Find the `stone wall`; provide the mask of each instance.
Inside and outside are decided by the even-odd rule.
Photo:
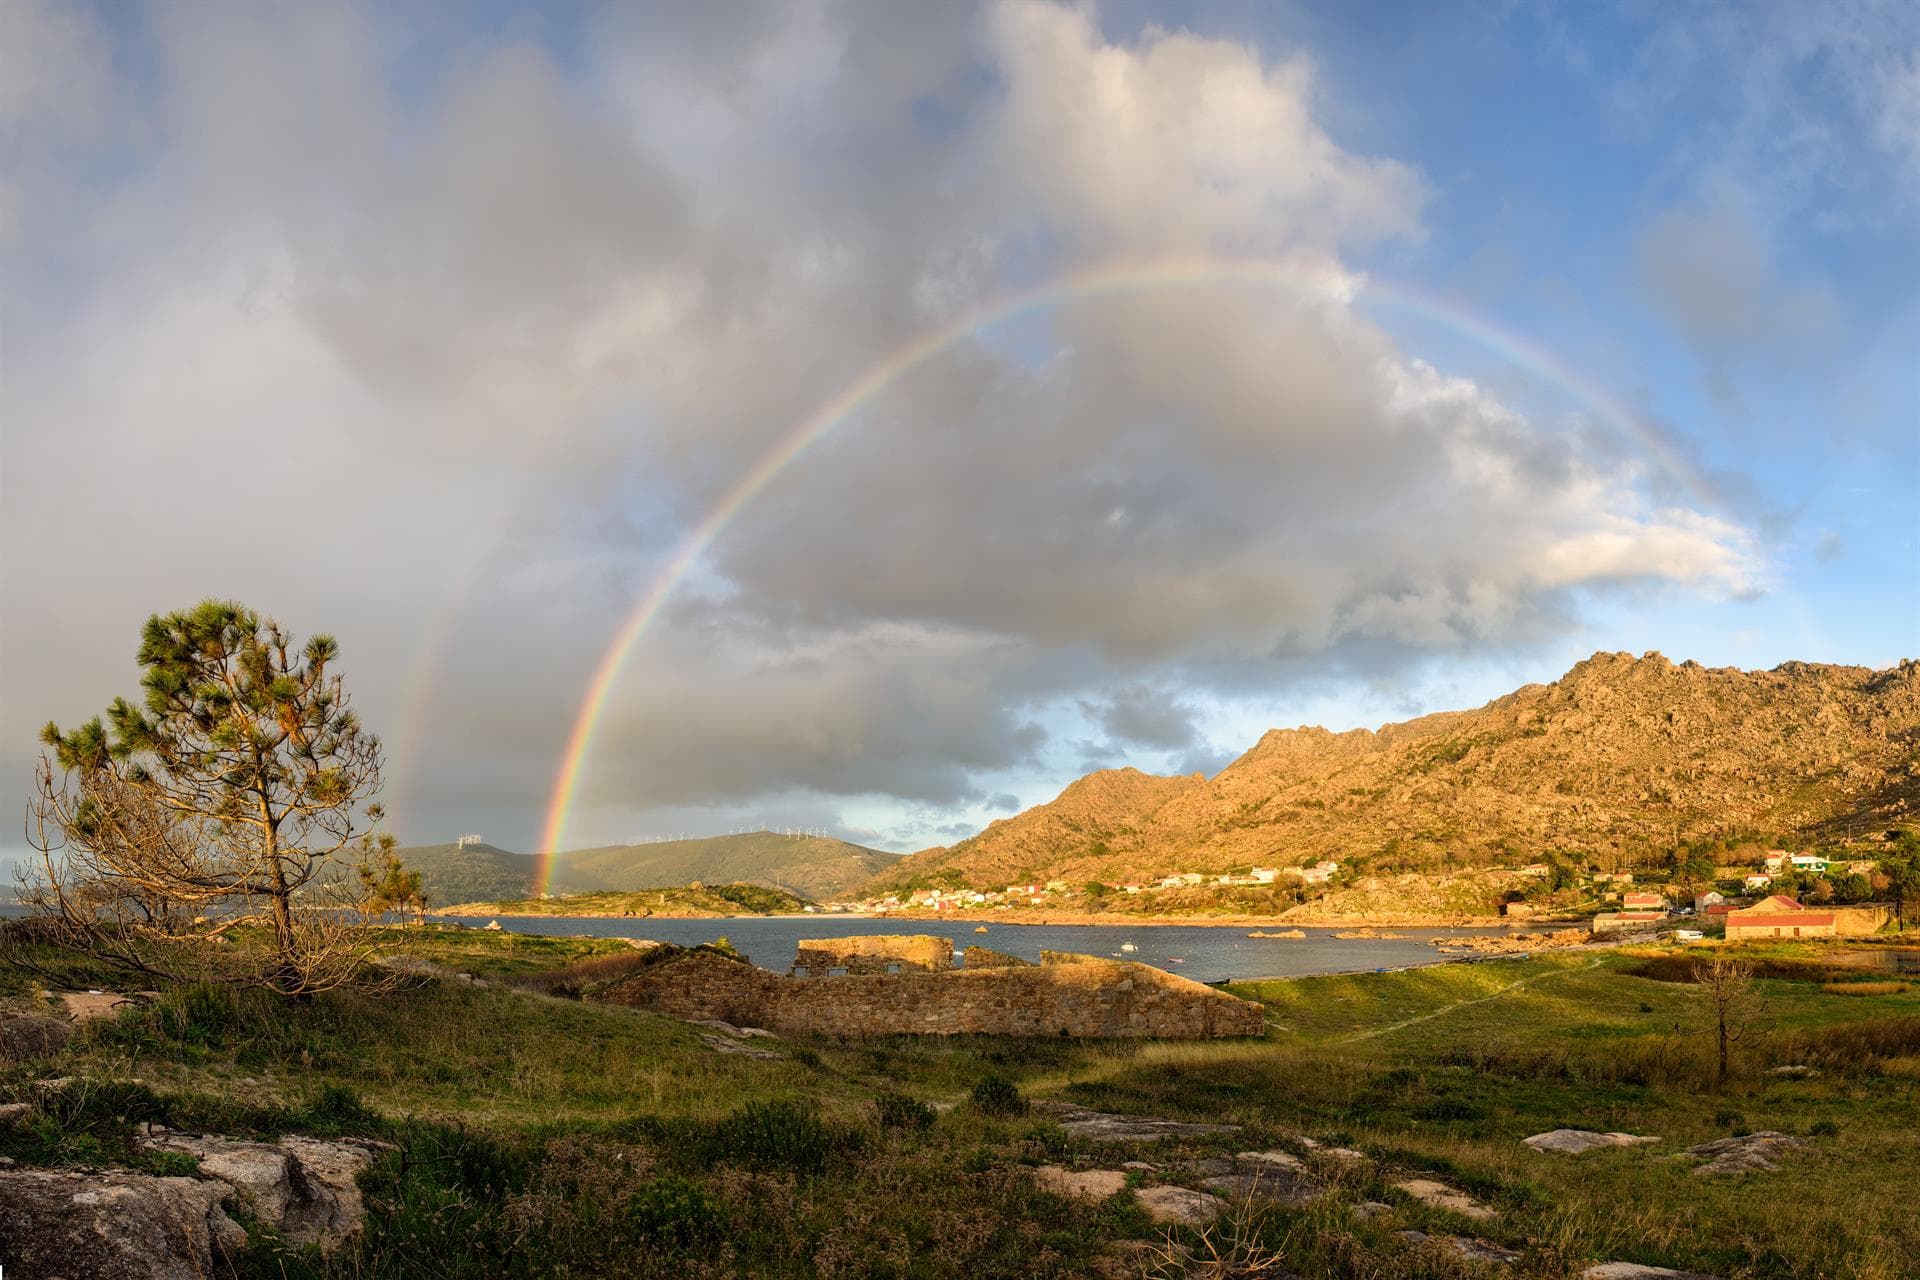
[[[1895,914],[1891,905],[1869,903],[1831,908],[1835,919],[1835,933],[1842,936],[1864,936],[1876,933],[1892,922]]]
[[[902,1034],[1009,1034],[1098,1038],[1131,1037],[1202,1038],[1262,1035],[1264,1006],[1144,965],[1081,956],[1063,964],[1054,952],[1040,965],[818,978],[785,978],[708,951],[691,951],[642,971],[605,992],[607,1001],[688,1019],[717,1019],[794,1034],[819,1034],[854,1038]]]
[[[831,969],[845,969],[847,974],[884,974],[912,970],[942,972],[952,968],[953,943],[949,938],[921,935],[869,935],[830,939],[803,939],[799,941],[794,967],[816,977],[826,975]]]
[[[992,968],[1023,967],[1031,966],[1031,962],[1016,956],[978,946],[968,946],[963,953],[963,964],[966,969],[975,970]]]

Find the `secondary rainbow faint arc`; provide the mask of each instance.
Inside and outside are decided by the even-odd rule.
[[[965,337],[1033,311],[1090,295],[1184,285],[1255,283],[1332,293],[1357,283],[1359,297],[1423,316],[1470,338],[1561,388],[1628,437],[1692,492],[1712,503],[1718,500],[1667,445],[1614,402],[1535,345],[1457,307],[1378,282],[1264,260],[1183,257],[1112,263],[1057,278],[968,312],[922,334],[869,368],[790,431],[729,490],[682,540],[607,647],[586,688],[557,772],[541,839],[534,891],[546,893],[567,828],[574,797],[608,699],[630,652],[672,594],[732,520],[791,462],[895,381]]]

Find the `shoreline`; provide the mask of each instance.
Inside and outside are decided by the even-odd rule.
[[[1529,931],[1584,925],[1584,919],[1569,919],[1399,915],[1360,917],[1134,915],[1074,912],[968,912],[964,914],[887,912],[881,913],[789,913],[712,915],[653,913],[645,916],[610,912],[533,912],[467,909],[468,903],[428,913],[430,917],[457,919],[506,918],[527,920],[603,919],[641,921],[650,920],[853,920],[894,921],[906,924],[951,923],[955,925],[1132,927],[1299,928],[1329,929],[1462,928]]]

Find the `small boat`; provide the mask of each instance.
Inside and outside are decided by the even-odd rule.
[[[1186,961],[1182,958],[1170,957],[1166,959],[1166,963],[1171,964],[1184,964]]]
[[[984,934],[989,932],[988,927],[984,925],[975,927],[974,932],[977,934]]]
[[[1135,952],[1138,948],[1131,942],[1122,943],[1120,950],[1128,953]]]

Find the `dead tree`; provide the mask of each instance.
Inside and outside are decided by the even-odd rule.
[[[1717,1051],[1715,1086],[1717,1091],[1724,1091],[1730,1077],[1732,1051],[1734,1047],[1749,1039],[1761,1029],[1765,1006],[1753,980],[1753,966],[1719,954],[1708,962],[1695,964],[1692,974],[1707,997]]]

